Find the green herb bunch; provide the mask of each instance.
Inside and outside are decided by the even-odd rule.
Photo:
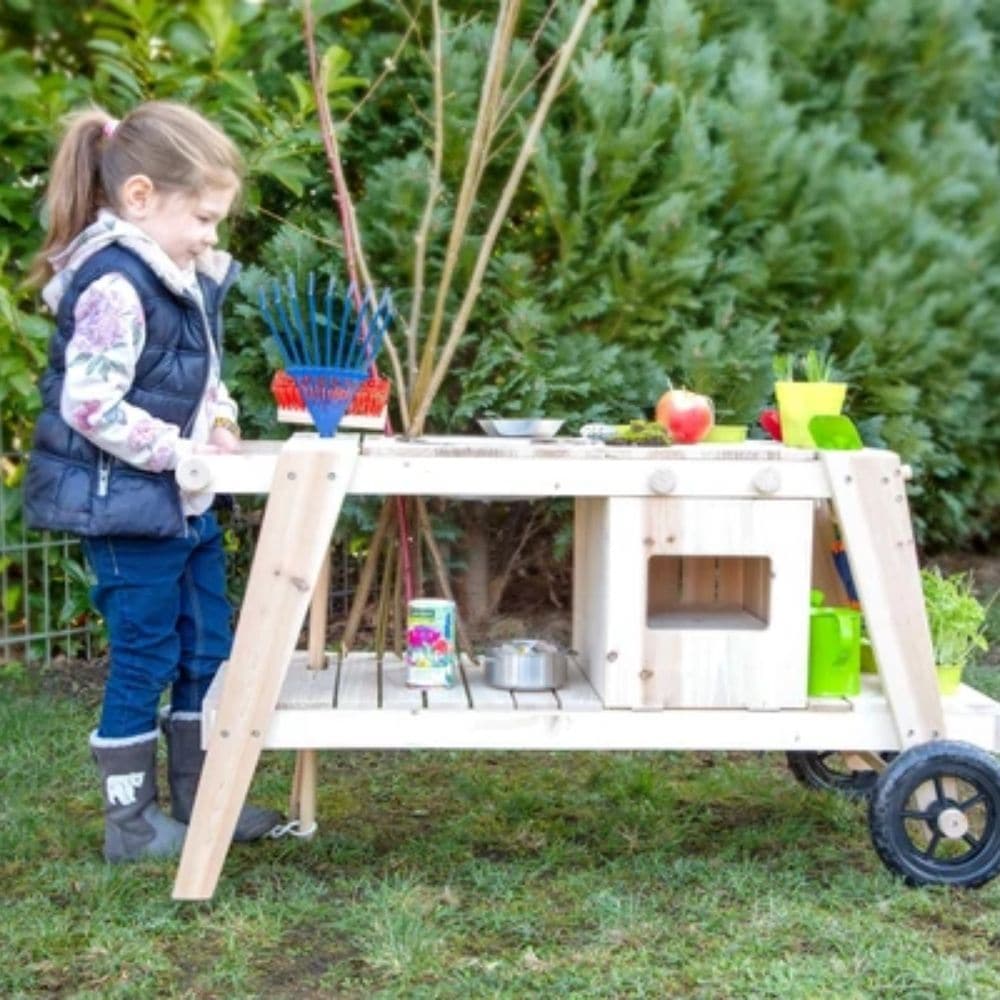
[[[943,575],[937,567],[921,570],[922,587],[936,661],[938,665],[966,665],[976,650],[986,650],[988,646],[985,636],[986,608],[976,597],[972,588],[971,573]]]
[[[828,351],[810,349],[802,358],[790,353],[775,355],[773,368],[776,381],[790,382],[799,380],[796,375],[801,371],[804,382],[835,382],[840,380],[838,370],[832,357]]]

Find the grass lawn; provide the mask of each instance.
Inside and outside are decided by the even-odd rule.
[[[329,752],[320,754],[319,835],[310,842],[283,840],[232,848],[213,902],[176,904],[170,898],[175,862],[112,868],[103,864],[97,783],[86,740],[96,715],[96,686],[51,685],[44,674],[0,679],[0,879],[4,911],[0,926],[0,997],[391,998],[557,997],[994,998],[1000,995],[1000,879],[980,891],[909,889],[889,876],[870,847],[863,806],[832,794],[809,791],[793,781],[780,754]],[[265,754],[253,788],[254,800],[284,807],[294,760],[289,752]],[[995,697],[1000,696],[1000,668],[988,664],[971,678]]]

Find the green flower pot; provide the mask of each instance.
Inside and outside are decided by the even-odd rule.
[[[747,425],[723,424],[716,424],[709,431],[706,436],[702,439],[702,443],[732,443],[746,441],[748,430]]]

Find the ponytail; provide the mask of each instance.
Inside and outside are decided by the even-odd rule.
[[[51,277],[53,271],[49,258],[64,249],[78,234],[95,220],[99,208],[108,203],[101,181],[101,154],[116,121],[105,111],[97,107],[72,114],[53,163],[45,200],[48,221],[46,239],[32,266],[28,281],[40,286]]]

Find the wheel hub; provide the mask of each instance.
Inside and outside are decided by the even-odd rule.
[[[969,830],[969,823],[968,818],[960,808],[952,806],[944,808],[939,814],[936,821],[939,832],[949,839],[958,839],[964,836]]]

